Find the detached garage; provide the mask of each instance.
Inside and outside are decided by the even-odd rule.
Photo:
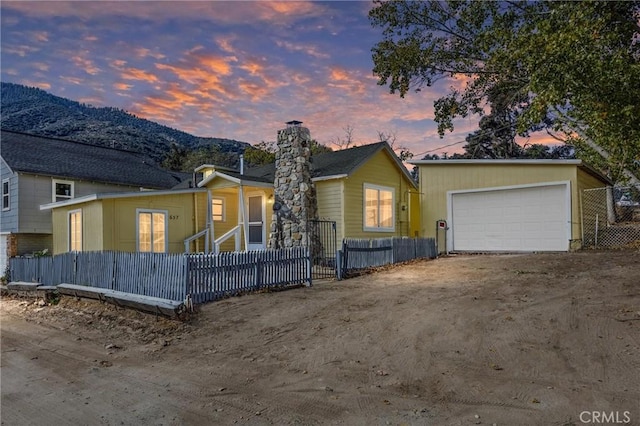
[[[608,180],[580,160],[420,160],[411,162],[419,167],[422,219],[422,234],[429,237],[438,237],[440,251],[477,252],[505,252],[566,251],[581,247],[580,198],[581,190],[611,185]],[[437,222],[445,220],[448,229],[437,230]]]

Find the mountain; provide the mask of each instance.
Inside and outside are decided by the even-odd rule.
[[[160,163],[171,150],[173,145],[190,151],[206,147],[213,147],[226,154],[232,164],[250,144],[230,139],[197,137],[184,132],[137,117],[120,109],[109,107],[98,108],[50,94],[43,90],[12,83],[1,82],[1,125],[3,129],[29,133],[44,136],[51,136],[103,146],[109,146],[144,153]]]

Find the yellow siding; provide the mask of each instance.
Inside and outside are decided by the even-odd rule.
[[[238,201],[239,193],[239,186],[231,182],[220,179],[213,182],[207,186],[211,192],[212,197],[220,197],[224,199],[225,211],[225,221],[214,221],[214,239],[218,238],[235,227],[239,224],[239,205]],[[269,236],[269,231],[273,213],[273,198],[268,198],[273,196],[273,189],[264,187],[243,186],[243,191],[246,198],[250,194],[261,194],[263,197],[265,216],[265,249]],[[221,244],[221,251],[235,251],[235,239],[232,237]],[[244,250],[244,233],[241,231],[241,250]],[[203,221],[206,216],[206,212],[202,214]],[[245,210],[248,202],[244,200]]]
[[[207,193],[196,193],[194,196],[194,213],[192,218],[194,225],[192,235],[205,229],[207,224],[206,220],[208,197]],[[205,237],[203,237],[193,242],[192,242],[190,250],[196,252],[200,252],[205,250]]]
[[[239,186],[238,183],[233,182],[225,179],[219,178],[215,179],[214,180],[214,181],[207,184],[207,188],[214,190],[229,188],[236,188]]]
[[[344,235],[344,215],[343,209],[344,187],[342,179],[333,179],[331,180],[321,181],[315,182],[318,211],[318,217],[323,220],[330,220],[336,222],[336,241],[341,242]]]
[[[179,253],[184,252],[184,240],[195,233],[193,220],[194,214],[194,205],[193,194],[187,193],[185,194],[177,194],[111,199],[105,201],[104,216],[105,234],[110,234],[104,239],[112,241],[112,247],[107,249],[129,252],[137,252],[137,210],[142,209],[166,211],[168,215],[168,250],[172,253]]]
[[[409,236],[414,237],[419,237],[422,228],[421,225],[422,221],[420,203],[420,193],[415,190],[409,191]]]
[[[103,216],[102,203],[98,201],[82,204],[82,241],[83,251],[99,251],[104,250],[103,227]]]
[[[53,236],[53,254],[66,253],[69,249],[68,237],[69,239],[69,212],[77,210],[81,210],[82,214],[82,251],[96,251],[105,250],[102,229],[103,219],[101,201],[93,201],[85,203],[53,209],[52,214],[52,223],[54,231]]]
[[[577,165],[573,164],[435,164],[419,165],[419,172],[422,214],[422,235],[429,237],[435,237],[436,231],[436,221],[440,219],[447,219],[447,192],[454,190],[473,189],[532,184],[544,182],[570,181],[572,220],[572,240],[579,239],[581,234],[578,189],[580,185]],[[595,184],[591,179],[583,177],[582,181],[589,184]],[[444,249],[442,243],[440,248]]]
[[[54,232],[53,233],[53,255],[66,252],[68,248],[67,238],[69,230],[67,216],[68,218],[68,209],[61,208],[52,210],[52,224]]]
[[[377,238],[392,236],[409,236],[409,192],[415,190],[406,177],[398,168],[394,160],[384,151],[380,151],[350,176],[344,179],[344,237]],[[363,231],[363,196],[365,183],[395,188],[395,232],[379,232]]]
[[[212,197],[220,197],[224,199],[225,220],[223,222],[217,221],[214,222],[214,239],[219,237],[238,225],[238,187],[212,191]],[[235,242],[234,238],[229,239],[221,245],[221,251],[235,251]]]
[[[577,168],[577,188],[580,193],[586,189],[591,189],[605,187],[608,185],[600,179],[587,172],[580,168]]]

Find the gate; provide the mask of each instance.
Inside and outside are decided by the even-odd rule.
[[[310,252],[312,267],[312,278],[317,279],[336,278],[336,253],[337,249],[336,232],[336,222],[327,220],[309,220],[307,223],[308,228],[307,236],[309,240],[308,245]]]

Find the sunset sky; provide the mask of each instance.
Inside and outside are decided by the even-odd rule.
[[[395,135],[397,143],[419,154],[432,150],[436,153],[461,151],[462,143],[443,149],[436,149],[463,140],[468,132],[475,130],[477,119],[458,120],[455,132],[439,139],[433,119],[433,101],[462,81],[441,81],[438,86],[407,95],[405,99],[389,94],[387,87],[379,86],[372,72],[371,48],[381,39],[381,31],[371,27],[367,15],[372,5],[369,1],[334,2],[206,1],[115,1],[40,2],[24,1],[1,1],[1,81],[38,87],[56,95],[97,106],[117,107],[139,116],[195,135],[228,138],[253,143],[275,140],[277,131],[289,120],[301,120],[314,138],[324,145],[345,137],[345,128],[352,127],[354,142],[362,144],[378,141],[378,132]]]

